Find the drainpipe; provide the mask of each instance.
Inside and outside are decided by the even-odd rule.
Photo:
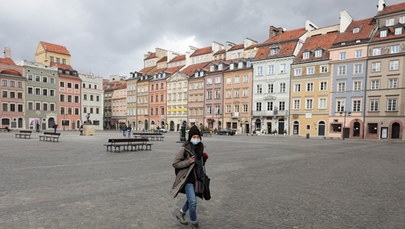
[[[366,118],[367,100],[367,86],[368,66],[368,62],[366,58],[365,68],[364,85],[364,95],[363,112],[363,132],[362,139],[365,139],[365,135],[367,130],[366,125]]]

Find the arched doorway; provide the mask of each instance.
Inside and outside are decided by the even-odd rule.
[[[260,132],[261,128],[261,120],[260,119],[256,119],[255,124],[255,130]]]
[[[20,118],[18,120],[18,128],[23,128],[23,120],[24,119]]]
[[[391,131],[391,138],[394,139],[399,139],[400,135],[400,124],[396,122],[392,124]]]
[[[48,119],[48,128],[53,128],[53,126],[55,122],[54,118],[52,117]]]
[[[324,121],[319,121],[318,126],[318,136],[325,136],[325,126],[326,126]]]
[[[359,137],[360,135],[360,123],[356,121],[356,122],[353,123],[353,137]]]
[[[170,121],[170,125],[169,129],[170,131],[174,131],[174,125],[175,125],[174,121]]]
[[[278,134],[284,134],[284,119],[279,119],[278,124]]]
[[[294,121],[293,126],[293,135],[299,135],[299,122],[298,121]]]

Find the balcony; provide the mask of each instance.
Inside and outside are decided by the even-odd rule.
[[[239,118],[240,117],[240,113],[238,112],[232,112],[231,117],[232,118]]]

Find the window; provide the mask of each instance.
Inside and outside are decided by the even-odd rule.
[[[35,76],[35,80],[36,82],[40,82],[41,81],[41,77],[39,76]]]
[[[234,81],[235,84],[239,84],[240,82],[240,76],[235,76]]]
[[[287,73],[287,71],[286,64],[280,64],[280,73]]]
[[[243,104],[243,111],[244,113],[248,112],[248,104]]]
[[[380,33],[380,37],[387,37],[387,30],[381,30]]]
[[[294,75],[297,76],[301,76],[302,74],[302,69],[301,68],[298,68],[294,69]]]
[[[45,96],[49,95],[48,94],[48,90],[47,89],[43,89],[42,94]]]
[[[314,74],[314,67],[308,67],[307,70],[307,74],[310,75]]]
[[[56,57],[56,63],[60,63],[60,58]]]
[[[395,28],[395,35],[401,35],[402,33],[402,27],[397,27],[399,28]]]
[[[43,109],[44,111],[48,111],[48,104],[46,103],[43,104]]]
[[[318,109],[327,109],[327,99],[325,98],[319,98],[318,103]]]
[[[313,99],[306,99],[305,104],[305,109],[313,109]]]
[[[401,52],[400,51],[400,46],[399,45],[395,45],[390,47],[390,53],[392,54]]]
[[[41,93],[41,89],[39,88],[35,88],[35,95],[40,95]]]
[[[372,52],[373,57],[374,56],[381,55],[381,48],[374,48]]]
[[[273,102],[269,101],[271,102],[267,102],[267,109],[268,111],[272,111],[273,109]]]
[[[274,93],[274,85],[272,84],[268,84],[268,93]]]
[[[293,109],[295,110],[299,110],[300,108],[300,100],[298,99],[294,99]]]
[[[310,53],[311,52],[307,51],[303,53],[303,59],[309,59],[310,55]]]
[[[354,81],[353,84],[353,90],[356,91],[360,91],[361,89],[361,85],[362,87],[361,82],[362,81]]]
[[[359,33],[360,29],[359,27],[355,27],[354,29],[353,27],[353,33]]]
[[[231,112],[231,105],[226,105],[226,112],[229,113]]]
[[[10,98],[14,99],[15,97],[15,92],[11,91],[10,94]]]
[[[207,99],[210,100],[212,99],[212,91],[207,91]]]
[[[339,82],[338,84],[337,91],[341,92],[345,91],[345,87],[346,83],[344,82]]]
[[[394,18],[389,18],[391,19],[386,19],[386,26],[390,26],[394,25]]]
[[[48,82],[48,78],[44,76],[42,80],[43,80],[43,83],[47,83]]]
[[[260,65],[257,69],[257,75],[261,76],[262,74],[263,76],[263,67],[261,66]]]
[[[22,88],[22,82],[18,82],[17,85],[18,83],[18,88]]]
[[[33,76],[32,75],[28,75],[28,80],[31,81],[33,80]]]
[[[360,112],[361,110],[361,100],[354,100],[353,103],[353,109],[352,107],[353,112]]]
[[[379,89],[380,87],[380,80],[372,80],[371,83],[371,89]]]
[[[228,90],[226,92],[226,98],[231,98],[231,92],[232,91]]]
[[[75,84],[75,89],[79,89],[79,84]]]
[[[68,97],[67,102],[71,103],[72,101],[72,97],[73,96],[69,95],[68,94],[67,99]]]
[[[355,53],[355,57],[357,58],[361,58],[362,56],[362,50],[356,50]]]
[[[399,68],[399,60],[393,60],[389,62],[389,70],[398,70]]]
[[[281,111],[285,110],[285,101],[280,101],[279,104],[279,110]]]
[[[345,102],[343,101],[337,101],[336,105],[337,104],[336,108],[337,112],[344,112],[345,110]]]
[[[226,84],[229,84],[227,85],[231,84],[232,81],[230,77],[229,76],[226,80]]]
[[[23,93],[19,92],[18,93],[18,99],[22,99],[23,97]]]
[[[280,93],[282,93],[286,92],[286,83],[280,83]]]
[[[55,104],[50,104],[50,111],[55,111]]]
[[[61,94],[60,97],[60,102],[64,102],[65,100],[65,95]]]
[[[207,78],[207,83],[208,85],[212,84],[212,78]]]
[[[388,82],[388,87],[391,88],[397,88],[398,86],[398,79],[396,78],[394,79],[389,79]]]
[[[60,82],[60,87],[65,87],[64,84],[65,86],[64,82]]]
[[[262,86],[263,85],[259,84],[258,83],[256,93],[259,94],[263,93],[262,92]]]
[[[363,64],[355,64],[354,67],[354,74],[361,74],[363,71]]]
[[[234,105],[234,112],[239,112],[239,105]]]
[[[240,97],[239,90],[235,90],[234,92],[234,96],[235,98],[239,98]]]
[[[306,91],[308,92],[312,92],[313,90],[313,83],[307,83],[306,86]]]
[[[320,50],[316,50],[315,53],[315,57],[318,57],[316,58],[321,57],[322,57],[323,53],[323,50],[319,49]]]
[[[256,105],[256,111],[261,111],[261,102],[257,102]]]
[[[35,107],[37,108],[34,108],[38,111],[41,110],[41,103],[37,102],[36,104],[35,102]]]
[[[15,87],[15,81],[10,81],[10,87]]]
[[[28,102],[28,110],[33,110],[33,103],[32,102]]]
[[[381,68],[381,63],[379,62],[373,62],[372,65],[372,72],[380,72]]]
[[[399,23],[404,24],[405,24],[405,16],[401,16],[399,19]]]
[[[54,57],[52,56],[50,56],[50,62],[53,63],[54,61]]]
[[[10,104],[10,112],[15,112],[16,111],[15,106],[15,104]]]
[[[320,68],[320,72],[323,73],[327,73],[328,71],[328,66],[326,65],[322,65]]]
[[[338,75],[346,75],[346,66],[339,66],[338,69]]]
[[[294,84],[294,92],[301,92],[301,84]]]
[[[243,97],[248,97],[249,96],[248,91],[248,89],[246,88],[244,89],[243,90]]]
[[[23,112],[23,105],[22,104],[18,104],[18,112]]]
[[[67,83],[67,87],[70,88],[72,88],[72,83]]]
[[[3,98],[7,98],[8,96],[8,92],[3,90],[2,92],[2,96]],[[32,88],[31,87],[31,89],[32,89]]]
[[[6,88],[7,84],[7,80],[2,80],[2,86],[5,86]]]
[[[387,104],[387,111],[397,111],[397,99],[388,99]]]
[[[379,109],[379,100],[370,100],[370,111],[375,112],[377,112]]]
[[[340,52],[339,55],[339,60],[345,60],[346,58],[346,52]]]
[[[249,81],[248,79],[248,75],[244,75],[243,78],[243,82],[245,83]]]
[[[79,96],[75,96],[75,103],[79,103]]]
[[[323,81],[325,82],[320,82],[320,91],[326,91],[327,89],[327,82]]]
[[[4,112],[8,112],[8,104],[7,103],[3,103],[2,106],[3,113]]]

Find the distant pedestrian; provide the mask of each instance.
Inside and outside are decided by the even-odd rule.
[[[79,127],[80,135],[83,135],[83,124]]]
[[[201,140],[201,134],[197,127],[193,126],[189,132],[188,140],[183,145],[181,149],[177,154],[172,164],[175,169],[176,174],[176,178],[171,190],[171,194],[175,197],[180,193],[185,193],[187,198],[185,204],[180,208],[176,214],[176,217],[182,225],[187,225],[188,223],[185,218],[186,213],[188,210],[191,222],[191,228],[199,228],[199,224],[197,218],[197,201],[196,196],[203,198],[204,192],[204,182],[206,178],[204,166],[205,161],[209,156],[203,152],[204,146]]]
[[[58,125],[55,123],[53,125],[54,133],[56,133]]]
[[[132,136],[131,135],[132,128],[130,124],[129,124],[127,128],[128,133],[128,137]]]
[[[124,137],[126,137],[127,128],[126,124],[123,124],[121,127],[122,132]]]

